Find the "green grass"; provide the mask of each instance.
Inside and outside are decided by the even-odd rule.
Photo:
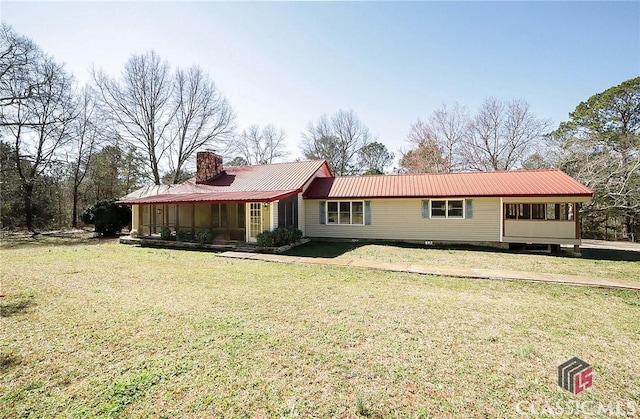
[[[558,255],[541,254],[505,251],[490,248],[456,247],[442,248],[403,244],[362,244],[346,242],[311,242],[302,246],[290,250],[288,254],[303,256],[364,260],[372,260],[381,262],[410,263],[471,268],[499,269],[530,272],[566,274],[640,281],[640,252],[622,252],[588,249],[583,249],[583,257],[575,257],[565,253]]]
[[[640,365],[635,361],[640,350],[640,293],[546,284],[459,279],[323,266],[292,265],[220,258],[214,254],[123,246],[111,241],[90,241],[61,246],[57,238],[0,246],[1,307],[0,350],[0,417],[516,417],[516,402],[561,403],[578,400],[640,402]],[[594,366],[594,388],[575,396],[556,386],[556,365],[575,355]]]

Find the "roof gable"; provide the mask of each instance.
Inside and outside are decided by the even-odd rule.
[[[546,169],[544,170],[526,170],[483,172],[469,172],[434,174],[354,176],[315,179],[305,193],[305,198],[314,199],[343,198],[390,198],[423,197],[508,197],[521,196],[525,197],[542,196],[592,196],[593,192],[588,188],[558,169]]]

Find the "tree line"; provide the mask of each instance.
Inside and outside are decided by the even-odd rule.
[[[77,225],[80,210],[100,200],[118,198],[146,184],[179,183],[193,176],[193,158],[197,150],[211,148],[220,150],[229,165],[267,164],[290,158],[285,132],[271,123],[263,126],[252,124],[239,131],[234,110],[205,71],[197,66],[175,68],[152,51],[131,55],[118,75],[109,75],[99,69],[92,69],[90,82],[80,87],[63,67],[28,38],[15,32],[8,24],[0,24],[0,227],[33,231],[38,228]],[[410,126],[407,138],[408,149],[397,151],[399,159],[394,168],[395,155],[369,131],[353,110],[343,110],[311,120],[301,136],[299,151],[305,159],[326,159],[335,175],[369,175],[389,172],[408,173],[527,169],[559,167],[596,191],[593,201],[583,207],[585,233],[595,237],[606,236],[610,227],[627,237],[636,232],[640,203],[640,78],[634,78],[597,94],[579,104],[566,121],[554,130],[551,121],[537,117],[525,100],[488,98],[473,112],[461,104],[445,105]]]

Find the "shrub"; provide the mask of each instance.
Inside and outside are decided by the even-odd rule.
[[[168,227],[164,226],[161,228],[160,235],[162,240],[170,240],[171,238],[171,229]]]
[[[302,233],[299,229],[291,228],[278,228],[272,231],[266,231],[257,235],[257,244],[261,247],[278,247],[295,243],[302,238]]]
[[[114,235],[131,222],[131,208],[127,206],[121,206],[116,204],[114,200],[105,200],[99,201],[86,209],[81,215],[82,222],[94,225],[96,232],[100,235],[107,236]]]
[[[208,229],[206,230],[202,230],[197,232],[196,236],[197,240],[200,244],[211,243],[213,238],[213,234],[212,230]]]
[[[184,242],[185,241],[191,241],[192,239],[192,234],[191,230],[176,230],[176,240]]]

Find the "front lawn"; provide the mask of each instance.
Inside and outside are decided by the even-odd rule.
[[[365,244],[345,242],[311,242],[302,246],[290,250],[288,254],[303,256],[335,257],[344,259],[371,260],[382,262],[399,263],[403,262],[410,263],[471,268],[499,269],[543,273],[553,273],[640,281],[640,252],[582,249],[583,257],[575,257],[566,252],[556,255],[506,251],[489,248],[475,248],[471,246],[433,247],[397,243],[393,244]]]
[[[84,240],[64,246],[43,238],[0,247],[0,276],[0,417],[435,417],[518,417],[517,409],[582,401],[640,403],[640,364],[636,361],[640,348],[640,292],[533,283],[459,279],[323,266],[292,265],[220,258],[216,254],[123,246],[111,241]],[[575,396],[556,385],[557,365],[576,355],[594,367],[594,387]]]

